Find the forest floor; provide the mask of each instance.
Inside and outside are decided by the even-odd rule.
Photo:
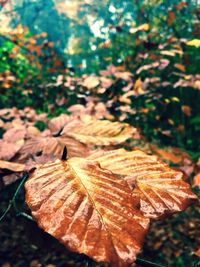
[[[1,241],[0,250],[0,267],[68,267],[107,266],[93,263],[85,256],[67,252],[65,247],[61,245],[58,241],[38,228],[35,222],[29,220],[21,216],[16,216],[15,210],[11,210],[0,224]],[[165,267],[170,266],[174,267],[179,266],[195,267],[200,266],[200,261],[196,254],[200,246],[200,219],[198,216],[200,209],[199,205],[194,205],[178,215],[174,215],[162,221],[152,223],[150,230],[147,236],[143,251],[139,258],[137,265],[132,266],[156,266],[156,265]],[[16,181],[14,186],[8,186],[0,195],[0,209],[1,215],[7,207],[8,203],[15,191],[20,181]],[[22,189],[18,196],[17,203],[23,211],[28,211],[24,203],[24,193]],[[146,260],[155,263],[155,265],[147,264]]]

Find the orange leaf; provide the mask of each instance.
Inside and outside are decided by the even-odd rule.
[[[180,155],[175,155],[175,153],[173,153],[173,152],[158,148],[157,146],[153,145],[151,145],[151,147],[152,151],[162,158],[163,159],[165,160],[173,163],[176,164],[180,163],[182,160],[182,156]]]
[[[173,65],[175,66],[175,67],[183,72],[187,71],[186,70],[185,66],[181,64],[177,63]]]
[[[191,108],[189,106],[185,105],[184,104],[181,108],[183,113],[188,116],[191,116]]]
[[[167,24],[170,26],[174,23],[176,16],[174,12],[173,11],[169,11],[168,15]]]
[[[182,10],[186,5],[187,7],[187,3],[185,2],[180,2],[179,4],[175,5],[175,7],[178,11]]]
[[[199,173],[195,175],[193,179],[193,185],[196,186],[200,187],[200,173]]]
[[[135,83],[134,87],[134,91],[136,95],[140,95],[145,93],[145,92],[142,86],[142,82],[141,78],[138,78]]]
[[[196,195],[193,194],[188,184],[182,180],[182,173],[172,169],[166,164],[162,162],[155,156],[150,156],[141,151],[134,151],[130,152],[123,149],[117,149],[119,150],[107,151],[103,151],[95,152],[88,157],[88,159],[98,161],[101,167],[109,170],[116,174],[123,176],[133,190],[133,196],[137,204],[136,198],[138,199],[140,204],[140,209],[144,214],[146,216],[150,218],[159,218],[166,214],[177,212],[185,209],[196,199]]]
[[[97,162],[92,161],[79,158],[73,158],[66,161],[57,160],[56,162],[47,164],[39,167],[31,176],[25,185],[26,193],[26,200],[32,211],[32,214],[38,222],[39,226],[56,238],[72,251],[86,254],[98,262],[109,262],[116,266],[129,266],[136,258],[136,254],[140,251],[145,233],[148,227],[149,220],[144,218],[138,211],[132,208],[132,203],[131,192],[125,181],[121,179],[116,175],[108,171],[101,168]]]

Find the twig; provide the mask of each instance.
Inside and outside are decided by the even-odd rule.
[[[0,218],[0,221],[4,219],[4,217],[5,217],[12,207],[13,205],[15,208],[15,210],[17,210],[15,202],[15,200],[17,196],[25,181],[28,177],[28,176],[27,172],[22,178],[22,179],[13,196],[9,203],[8,207],[6,209]]]
[[[17,216],[21,216],[31,221],[34,221],[34,219],[32,218],[33,217],[28,214],[24,212],[19,212],[18,211]]]
[[[140,263],[147,264],[145,265],[151,266],[162,267],[166,267],[166,266],[155,263],[156,262],[151,262],[151,261],[140,258],[137,258],[137,262]]]

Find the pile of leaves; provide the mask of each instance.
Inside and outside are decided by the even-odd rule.
[[[174,147],[171,152],[160,149],[154,145],[145,142],[137,129],[125,123],[99,119],[95,114],[94,106],[90,109],[79,105],[70,107],[71,115],[64,114],[49,120],[47,114],[36,114],[34,110],[30,108],[19,110],[15,108],[1,110],[1,126],[5,131],[2,136],[0,153],[1,183],[2,188],[14,181],[23,177],[23,182],[30,175],[25,185],[26,193],[26,201],[40,227],[55,237],[69,249],[75,252],[83,253],[100,262],[109,262],[116,266],[127,266],[133,262],[141,248],[145,234],[148,229],[150,220],[160,219],[167,215],[183,210],[197,199],[196,195],[191,191],[189,186],[183,179],[183,175],[179,170],[170,168],[167,164],[159,160],[152,152],[176,164],[185,164],[178,169],[185,168],[186,179],[192,172],[197,172],[198,178],[198,164],[194,164],[189,155]],[[48,127],[41,132],[36,126],[41,125]],[[110,116],[109,112],[105,110],[104,116]],[[81,115],[76,111],[82,109]]]

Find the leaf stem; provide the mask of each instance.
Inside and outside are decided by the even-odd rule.
[[[22,179],[14,194],[12,198],[9,202],[9,205],[8,206],[0,218],[0,220],[1,222],[10,210],[12,207],[13,206],[14,206],[16,210],[15,200],[17,196],[25,181],[28,177],[28,176],[27,172],[22,178]]]
[[[17,216],[21,216],[31,221],[34,221],[32,217],[33,216],[31,216],[28,214],[24,212],[19,212],[18,211]]]
[[[140,263],[142,263],[148,266],[164,267],[166,267],[166,266],[158,264],[154,262],[151,262],[151,261],[140,258],[137,258],[137,262]]]

